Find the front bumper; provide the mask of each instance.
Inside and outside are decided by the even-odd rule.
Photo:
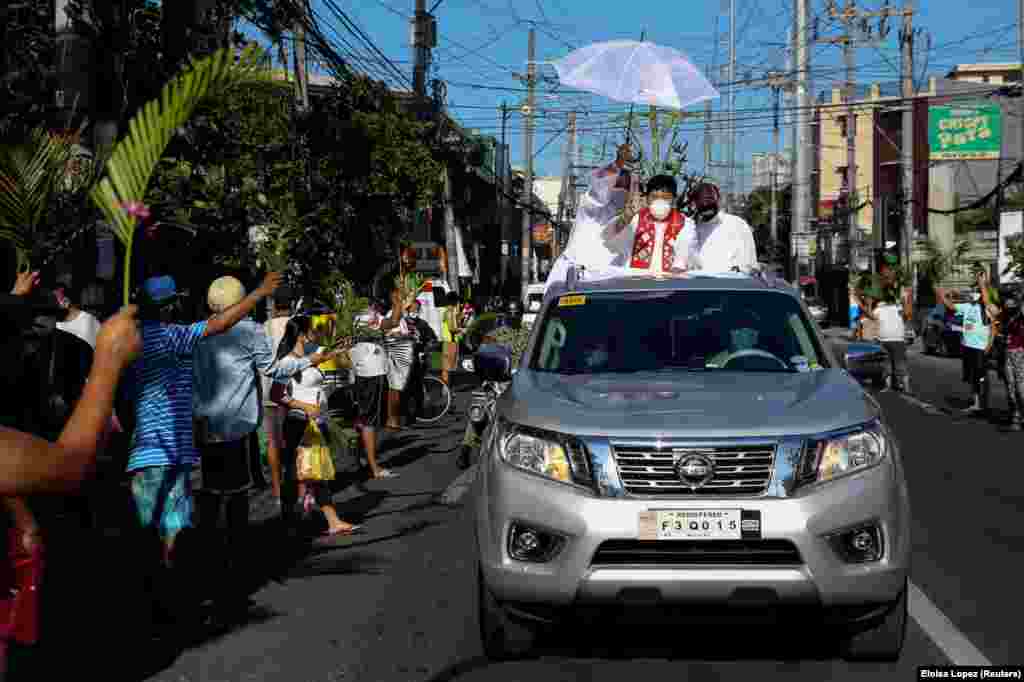
[[[904,587],[909,568],[909,504],[893,458],[865,472],[783,498],[774,497],[690,499],[605,498],[520,471],[489,455],[481,457],[476,519],[480,561],[486,583],[499,601],[542,614],[591,606],[636,605],[707,607],[811,607],[840,613],[843,620],[870,617],[874,611],[897,599]],[[606,564],[594,561],[602,542],[639,539],[639,513],[657,509],[737,509],[760,512],[762,540],[790,541],[799,554],[798,561],[775,565],[742,563],[700,564],[655,562]],[[878,523],[884,535],[884,557],[873,564],[848,564],[839,556],[827,536],[869,522]],[[557,555],[546,563],[528,563],[512,559],[507,550],[510,528],[516,522],[563,536],[565,542]]]

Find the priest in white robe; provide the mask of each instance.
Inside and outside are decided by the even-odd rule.
[[[685,270],[688,253],[684,233],[693,230],[693,224],[675,207],[677,192],[676,181],[669,176],[656,176],[647,183],[646,206],[636,214],[627,203],[629,176],[623,169],[630,153],[628,146],[622,146],[617,161],[594,172],[587,192],[581,200],[567,249],[554,264],[547,280],[547,285],[564,280],[570,267],[583,266],[585,279],[597,279],[622,275],[655,274]]]
[[[755,242],[751,228],[742,218],[720,210],[720,193],[715,185],[705,182],[695,187],[691,195],[694,208],[695,229],[685,235],[688,266],[690,271],[719,272],[737,271],[746,273],[759,269]]]

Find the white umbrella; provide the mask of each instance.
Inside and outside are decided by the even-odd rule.
[[[627,40],[620,40],[593,44],[575,51],[553,64],[563,85],[605,96],[616,101],[680,109],[698,102],[719,97],[719,93],[686,55],[677,50],[652,43]]]

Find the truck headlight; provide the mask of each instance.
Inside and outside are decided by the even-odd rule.
[[[800,480],[804,483],[821,483],[837,479],[875,466],[881,462],[886,455],[888,446],[887,439],[879,425],[874,424],[862,429],[841,435],[810,441],[806,450],[800,473]]]
[[[499,454],[504,461],[513,466],[563,483],[589,485],[592,481],[589,464],[583,446],[574,439],[558,434],[502,422],[498,427],[501,432],[499,436]]]

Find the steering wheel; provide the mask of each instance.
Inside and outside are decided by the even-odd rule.
[[[747,349],[730,354],[721,365],[724,370],[735,360],[747,357],[757,357],[766,358],[775,361],[784,369],[789,370],[789,365],[778,357],[766,351],[758,349]]]

